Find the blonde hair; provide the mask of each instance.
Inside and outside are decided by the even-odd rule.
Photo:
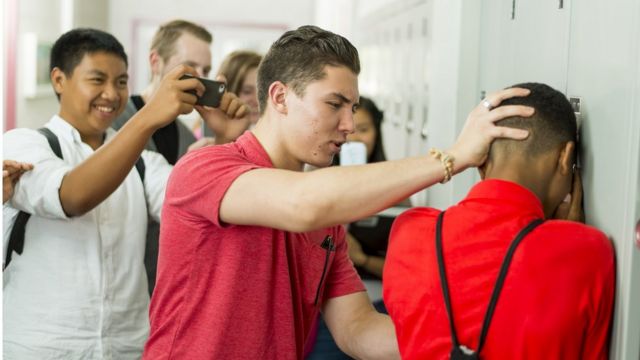
[[[150,50],[157,52],[165,63],[175,52],[174,45],[178,38],[184,33],[188,33],[210,44],[213,40],[212,34],[202,26],[193,23],[185,20],[174,20],[160,26],[158,30],[155,34],[152,40]]]
[[[235,51],[226,56],[219,68],[218,74],[226,76],[228,91],[238,94],[241,89],[247,74],[250,70],[259,66],[262,56],[254,51],[239,50],[241,51]]]

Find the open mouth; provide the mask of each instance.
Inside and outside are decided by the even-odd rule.
[[[100,112],[106,114],[110,114],[114,112],[115,112],[116,108],[112,106],[96,105],[94,105],[93,108],[94,108]]]
[[[341,146],[346,142],[338,141],[340,142],[333,141],[331,142],[332,148],[332,150],[337,153],[338,152],[340,152]]]

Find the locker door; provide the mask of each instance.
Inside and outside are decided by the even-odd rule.
[[[568,95],[581,97],[583,179],[585,187],[585,208],[588,222],[603,230],[614,242],[617,261],[617,278],[616,309],[611,346],[612,360],[640,359],[640,252],[635,243],[635,225],[640,215],[640,163],[640,3],[636,0],[620,0],[615,5],[605,2],[587,2],[575,1],[572,6],[571,35],[568,74]]]
[[[384,75],[384,80],[381,85],[384,96],[384,120],[382,129],[384,136],[384,148],[388,159],[392,160],[406,157],[406,149],[407,135],[406,128],[407,108],[405,104],[408,92],[407,87],[408,45],[405,37],[406,31],[404,19],[400,14],[391,18],[385,33],[386,40],[384,45],[385,59],[385,65],[381,70]]]
[[[515,61],[514,43],[515,23],[512,18],[513,10],[513,0],[483,0],[481,6],[480,44],[479,59],[479,86],[482,93],[479,97],[484,97],[484,92],[489,92],[506,87],[514,82],[514,75],[517,71],[514,67]]]
[[[515,0],[514,31],[512,35],[513,53],[513,68],[514,72],[503,87],[511,85],[515,83],[532,81],[545,83],[562,92],[566,92],[566,76],[568,64],[570,17],[570,0]]]
[[[409,134],[407,150],[407,156],[413,156],[428,153],[427,143],[428,135],[428,108],[429,82],[428,75],[430,70],[427,61],[427,55],[431,50],[431,42],[429,29],[430,7],[430,2],[416,7],[412,12],[410,25],[413,32],[413,36],[411,40],[411,60],[409,81],[410,85],[410,96],[408,100],[409,112],[407,127]]]
[[[522,82],[544,82],[562,92],[566,92],[566,76],[568,60],[568,49],[570,17],[569,1],[559,0],[547,1],[523,0],[485,0],[482,5],[480,68],[479,76],[481,89],[488,92]]]
[[[424,2],[411,11],[410,26],[413,35],[410,40],[411,48],[410,74],[408,80],[410,84],[410,94],[407,100],[408,114],[406,129],[408,133],[406,156],[425,155],[428,151],[428,126],[429,80],[430,68],[428,62],[428,55],[431,50],[431,34],[429,30],[432,6],[432,2]],[[411,201],[414,206],[427,206],[427,191],[421,191],[411,196]]]

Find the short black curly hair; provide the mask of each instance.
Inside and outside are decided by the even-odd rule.
[[[523,97],[514,97],[503,101],[499,106],[512,105],[523,105],[533,107],[536,112],[530,117],[510,117],[497,122],[496,125],[529,130],[530,134],[528,138],[522,141],[503,139],[496,140],[492,146],[492,151],[497,147],[505,147],[506,151],[517,152],[532,156],[538,155],[571,141],[577,144],[577,123],[575,114],[570,103],[564,94],[545,84],[539,83],[521,83],[510,87],[525,88],[531,90],[530,95]]]

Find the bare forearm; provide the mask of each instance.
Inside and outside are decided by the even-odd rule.
[[[344,345],[344,351],[356,359],[400,359],[394,326],[389,316],[375,312],[371,312],[364,318],[354,324],[350,331],[351,335]]]
[[[385,259],[381,257],[377,256],[367,256],[366,260],[360,267],[368,272],[381,278],[382,278],[383,271]]]
[[[146,143],[155,129],[145,123],[145,113],[141,111],[123,126],[116,136],[107,143],[103,145],[92,155],[66,175],[62,182],[60,190],[60,200],[65,213],[70,216],[76,216],[81,215],[92,209],[113,193],[126,177],[139,157]]]
[[[426,156],[422,156],[395,161],[358,166],[328,168],[308,173],[304,181],[299,184],[300,188],[294,193],[300,195],[300,211],[307,209],[315,210],[312,222],[314,228],[320,228],[350,222],[375,213],[396,203],[414,193],[443,180],[444,166],[437,160]]]
[[[422,156],[398,160],[357,166],[327,168],[305,173],[273,169],[259,169],[245,173],[237,178],[228,190],[220,206],[220,217],[224,222],[240,225],[257,225],[297,232],[304,232],[351,222],[366,217],[394,204],[414,193],[442,180],[445,172],[443,163],[429,156]],[[456,164],[455,173],[467,167]]]

